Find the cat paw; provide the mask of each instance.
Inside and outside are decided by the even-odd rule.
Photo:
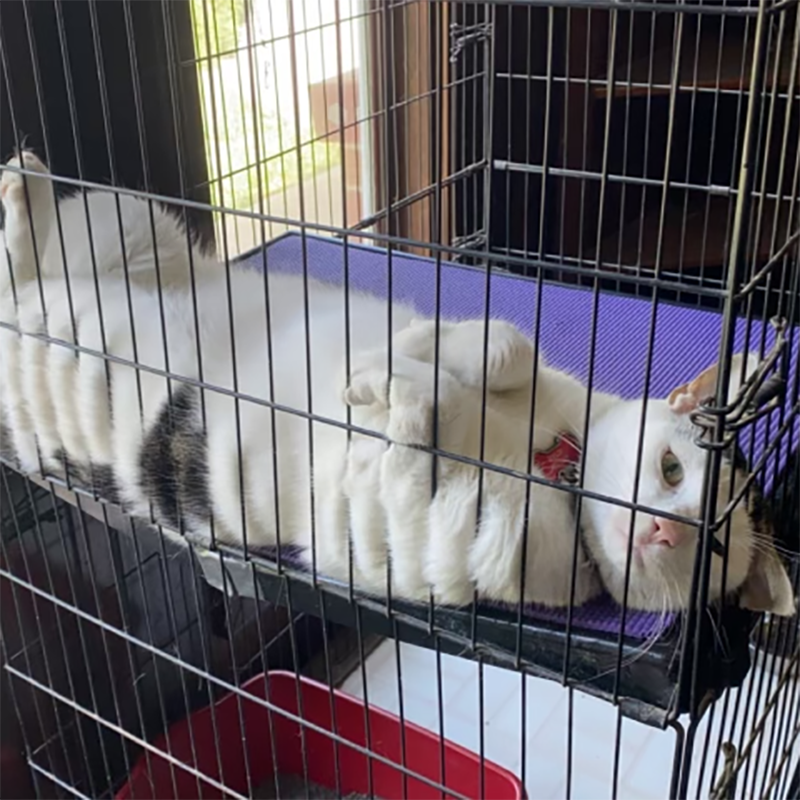
[[[353,359],[350,380],[343,393],[344,402],[351,406],[371,405],[377,404],[384,408],[409,405],[424,406],[431,405],[436,395],[440,403],[450,396],[457,387],[455,379],[443,369],[439,371],[438,388],[434,384],[434,372],[432,364],[394,353],[390,375],[387,353],[381,350],[360,354]]]
[[[470,320],[457,323],[439,322],[438,364],[457,378],[461,383],[474,388],[482,388],[484,380],[483,355],[486,345],[486,383],[488,391],[504,391],[519,388],[531,382],[533,371],[533,344],[514,324],[499,319],[489,319],[488,324],[488,342],[485,342],[487,329],[484,320]],[[395,335],[394,341],[398,351],[413,358],[432,363],[437,361],[436,343],[437,326],[434,320],[413,320],[409,326]]]
[[[387,357],[384,352],[370,352],[364,354],[360,354],[353,359],[349,381],[343,390],[343,400],[345,404],[352,407],[378,405],[382,408],[389,408],[389,377]]]
[[[24,202],[25,190],[25,184],[37,179],[4,168],[0,177],[0,199],[6,207],[15,204]],[[49,171],[42,161],[31,151],[23,150],[20,154],[10,159],[5,165],[14,168],[22,168],[44,174],[49,174]]]
[[[464,389],[454,377],[442,369],[438,374],[438,386],[434,382],[435,375],[432,365],[401,356],[394,357],[391,378],[388,372],[385,354],[381,354],[379,362],[371,357],[355,364],[349,384],[344,393],[344,402],[352,406],[369,405],[387,412],[386,433],[391,441],[399,444],[428,445],[432,442],[435,410],[437,426],[445,426],[459,414],[460,407],[459,398]]]

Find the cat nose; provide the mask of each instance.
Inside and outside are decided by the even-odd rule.
[[[676,547],[685,539],[685,532],[682,525],[672,520],[657,517],[653,517],[653,525],[649,539],[649,543],[656,544],[664,544],[670,547]]]

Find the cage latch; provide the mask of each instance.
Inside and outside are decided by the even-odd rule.
[[[493,28],[492,23],[481,23],[470,25],[461,25],[457,23],[451,23],[450,28],[450,49],[449,62],[454,63],[457,61],[458,57],[466,45],[475,43],[486,40],[491,36]]]
[[[771,323],[775,331],[775,341],[755,371],[743,384],[733,402],[718,408],[710,399],[689,415],[691,420],[701,431],[695,441],[698,446],[711,450],[728,448],[734,441],[739,431],[771,413],[782,403],[786,388],[785,352],[787,344],[785,333],[787,320],[780,318],[772,318]],[[712,437],[716,422],[721,417],[725,420],[725,434],[722,442],[715,442]]]

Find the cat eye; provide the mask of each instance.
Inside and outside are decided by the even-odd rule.
[[[673,487],[678,485],[683,480],[684,474],[683,467],[680,461],[671,450],[666,450],[662,456],[661,461],[661,469],[663,478],[668,485]]]

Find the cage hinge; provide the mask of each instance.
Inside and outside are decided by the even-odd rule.
[[[486,237],[485,232],[481,230],[467,235],[453,237],[452,244],[453,248],[469,250],[480,250],[486,245]]]
[[[729,742],[723,742],[721,745],[721,750],[724,761],[721,774],[710,794],[710,800],[732,800],[735,796],[736,781],[737,753],[735,746]]]
[[[451,23],[449,32],[450,36],[449,62],[453,63],[457,61],[458,57],[466,45],[475,43],[486,40],[491,36],[493,29],[492,23],[481,23],[470,25],[461,25],[457,23]]]

